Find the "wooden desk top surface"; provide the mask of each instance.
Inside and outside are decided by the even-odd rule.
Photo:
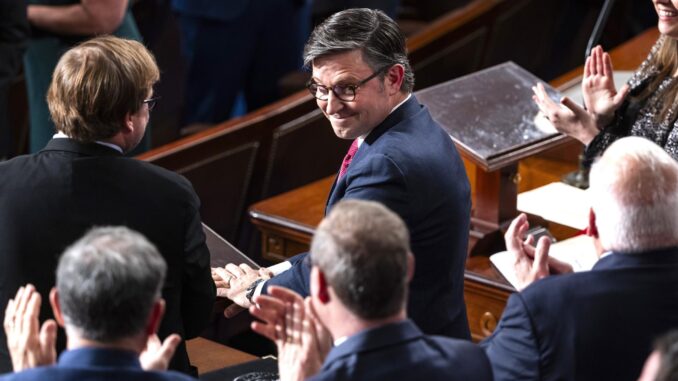
[[[279,226],[300,235],[306,235],[311,236],[323,217],[326,200],[335,177],[331,176],[302,187],[256,203],[250,207],[250,215],[256,224],[265,224]],[[660,34],[656,28],[652,28],[621,45],[610,52],[614,68],[620,70],[634,70],[646,57],[650,49]],[[506,281],[491,265],[487,257],[472,257],[467,259],[466,268],[466,278],[496,287],[503,290],[512,291],[513,289]],[[551,82],[554,87],[566,88],[581,80],[583,65],[565,74]]]
[[[213,341],[199,337],[186,341],[187,351],[192,365],[197,367],[200,375],[208,372],[235,365],[259,359],[258,357],[226,346]]]

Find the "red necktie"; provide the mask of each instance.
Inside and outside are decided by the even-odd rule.
[[[358,139],[355,139],[351,145],[348,151],[343,160],[340,170],[338,178],[341,179],[346,172],[350,164],[353,157],[358,150],[359,146],[358,145]]]

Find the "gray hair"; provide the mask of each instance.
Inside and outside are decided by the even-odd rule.
[[[108,342],[130,337],[144,331],[153,303],[159,298],[166,272],[166,263],[153,244],[140,234],[124,227],[101,227],[93,229],[67,249],[60,259],[56,274],[59,299],[67,330],[74,330],[84,338],[100,342]]]
[[[389,317],[401,311],[406,306],[409,244],[409,234],[405,223],[395,214],[377,202],[354,200],[345,200],[336,204],[317,229],[311,244],[311,262],[324,273],[328,283],[334,290],[341,301],[348,309],[361,318],[371,320]]]
[[[414,75],[408,60],[405,39],[398,25],[382,11],[363,8],[356,8],[346,10],[333,14],[314,29],[304,49],[304,65],[310,66],[315,59],[335,54],[358,49],[362,51],[362,57],[374,72],[397,64],[404,66],[404,79],[400,90],[404,92],[411,92],[414,86]],[[379,78],[385,77],[383,71]]]
[[[604,249],[627,253],[638,252],[666,247],[678,244],[678,164],[665,151],[655,144],[645,139],[637,137],[627,137],[614,142],[593,166],[590,175],[590,191],[601,243]]]

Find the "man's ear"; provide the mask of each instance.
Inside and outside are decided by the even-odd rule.
[[[602,246],[599,236],[599,234],[596,222],[596,215],[593,209],[594,208],[590,208],[589,217],[589,221],[588,226],[586,230],[587,235],[593,238],[594,245],[595,247],[596,253],[599,257],[606,251]]]
[[[407,260],[407,280],[408,284],[410,283],[413,278],[415,271],[415,259],[412,253],[408,251]]]
[[[129,134],[133,132],[135,127],[134,128],[133,115],[135,114],[129,112],[125,114],[123,125],[121,130],[120,131],[124,134]]]
[[[389,95],[393,95],[400,92],[401,86],[404,80],[404,74],[405,68],[400,64],[395,64],[388,69],[385,76],[385,84]]]
[[[55,286],[50,291],[49,296],[50,304],[56,321],[61,327],[65,327],[64,319],[59,302],[59,295]]]
[[[311,270],[311,289],[314,294],[313,296],[320,302],[323,304],[327,304],[330,300],[330,294],[328,289],[328,285],[324,274],[318,267],[314,266]]]
[[[154,303],[151,309],[148,319],[146,328],[146,332],[147,336],[157,333],[160,324],[164,315],[166,305],[165,304],[165,300],[162,298],[158,298]]]

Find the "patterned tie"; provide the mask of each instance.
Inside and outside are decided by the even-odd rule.
[[[347,170],[350,164],[353,157],[358,150],[359,146],[358,145],[358,139],[355,139],[352,143],[348,151],[343,160],[340,170],[338,178],[340,179],[343,177]]]

